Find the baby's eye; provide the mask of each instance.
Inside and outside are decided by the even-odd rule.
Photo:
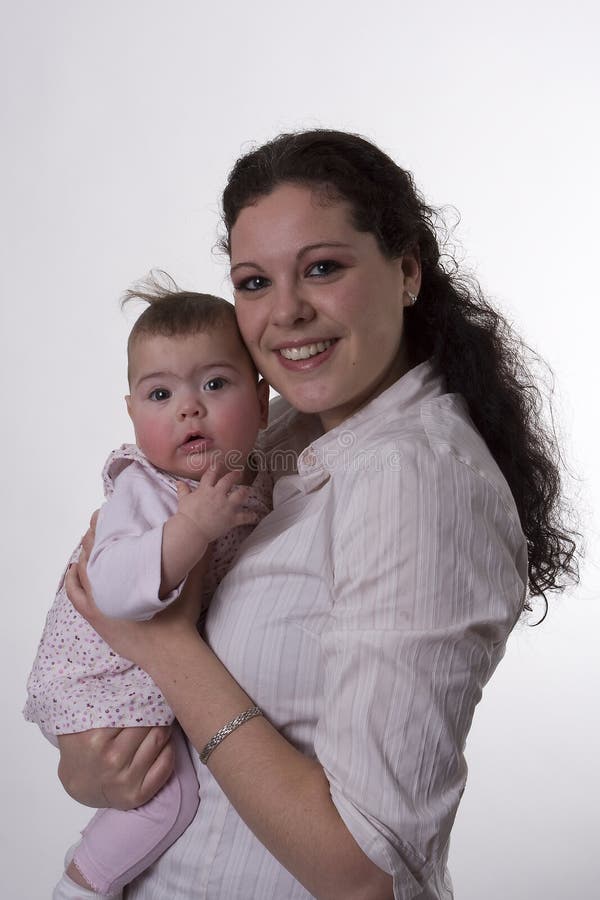
[[[203,389],[209,392],[217,391],[221,389],[225,386],[226,382],[225,378],[219,377],[215,377],[206,382]]]
[[[239,282],[235,285],[235,289],[238,291],[254,292],[262,289],[269,284],[269,280],[261,276],[253,276]]]
[[[314,277],[325,276],[331,274],[340,268],[341,268],[340,264],[333,260],[320,260],[311,266],[306,273],[308,277]]]
[[[171,396],[171,392],[167,389],[162,388],[158,388],[151,391],[149,395],[149,400],[160,402],[169,399]]]

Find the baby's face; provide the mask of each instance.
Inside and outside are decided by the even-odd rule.
[[[197,480],[210,467],[222,475],[228,470],[244,468],[260,427],[266,427],[268,411],[268,387],[265,382],[258,383],[251,361],[234,328],[224,324],[196,334],[173,337],[141,335],[132,347],[130,357],[130,395],[125,399],[134,426],[137,444],[154,466],[177,476]]]

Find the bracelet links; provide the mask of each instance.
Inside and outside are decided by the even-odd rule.
[[[258,706],[254,706],[241,713],[225,725],[210,739],[201,752],[199,756],[200,760],[203,764],[207,764],[208,759],[214,750],[222,741],[243,724],[257,716],[264,716],[262,711]]]

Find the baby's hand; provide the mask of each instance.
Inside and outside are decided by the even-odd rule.
[[[193,522],[208,544],[236,526],[257,523],[257,514],[244,508],[249,492],[248,487],[237,484],[242,476],[242,471],[231,471],[220,477],[213,471],[209,469],[202,476],[196,489],[192,490],[185,484],[180,481],[177,486],[178,498],[178,515],[184,516]]]

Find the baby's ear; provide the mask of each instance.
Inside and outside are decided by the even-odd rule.
[[[125,399],[128,414],[130,418],[133,418],[132,414],[131,397],[130,395],[125,395],[124,399]]]
[[[260,408],[260,428],[262,429],[266,428],[268,424],[269,406],[269,384],[262,378],[257,385],[257,392]]]

